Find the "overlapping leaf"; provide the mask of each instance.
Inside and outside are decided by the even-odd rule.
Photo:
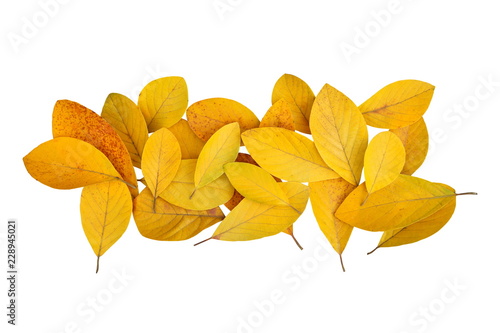
[[[292,115],[292,105],[284,99],[280,99],[274,103],[266,113],[262,119],[260,123],[259,127],[277,127],[284,128],[289,130],[294,131],[295,129],[294,121]]]
[[[405,157],[406,157],[405,164],[401,172],[402,174],[411,175],[421,166],[424,161],[427,154],[429,143],[429,137],[426,125],[424,119],[423,118],[408,126],[389,130],[398,136],[402,142],[406,152]]]
[[[180,147],[182,159],[197,159],[205,143],[193,132],[186,120],[182,119],[171,127],[169,129],[172,133],[176,137]]]
[[[338,178],[338,174],[327,166],[321,157],[312,141],[301,135],[287,129],[271,127],[248,130],[241,135],[244,143],[251,155],[259,165],[273,175],[280,178],[290,181],[308,182],[317,181],[328,179]]]
[[[96,273],[99,269],[99,259],[123,234],[127,228],[129,223],[132,211],[132,199],[126,185],[122,182],[116,181],[108,181],[90,185],[84,187],[81,196],[80,210],[83,229],[88,240],[97,257],[97,266]]]
[[[308,85],[302,79],[290,74],[285,74],[279,78],[274,87],[272,95],[272,103],[274,104],[283,98],[288,103],[291,108],[291,111],[294,123],[294,128],[299,131],[305,133],[310,134],[309,121],[311,110],[315,97],[314,93]]]
[[[109,123],[100,116],[91,110],[75,102],[67,100],[58,100],[54,107],[52,119],[52,130],[54,138],[63,137],[70,137],[88,142],[102,152],[108,158],[124,180],[134,186],[128,188],[134,196],[138,195],[136,177],[131,158],[125,145],[122,140]]]
[[[225,217],[221,209],[217,207],[209,210],[191,210],[182,208],[174,205],[160,198],[155,200],[150,190],[146,187],[134,201],[134,218],[140,232],[144,237],[156,240],[169,241],[177,241],[189,239],[205,229],[220,221]]]
[[[125,96],[117,93],[111,93],[106,100],[101,115],[114,129],[123,141],[130,155],[134,166],[140,168],[141,166],[142,153],[146,142],[148,138],[148,131],[146,123],[143,116],[138,107],[135,103]]]
[[[336,89],[327,84],[322,89],[315,100],[311,111],[310,124],[312,134],[314,141],[319,153],[324,160],[326,164],[347,181],[354,185],[359,183],[363,166],[363,160],[368,141],[368,134],[366,124],[363,117],[354,103],[346,96]]]
[[[390,84],[384,87],[362,104],[359,107],[368,125],[375,127],[391,129],[408,126],[419,120],[428,108],[434,92],[434,86],[422,81],[414,80],[402,80]]]
[[[143,114],[147,124],[149,132],[153,132],[158,130],[163,127],[167,128],[173,125],[179,121],[186,110],[188,103],[188,95],[187,86],[185,80],[181,77],[171,76],[173,77],[166,77],[155,80],[147,84],[141,92],[139,96],[138,106]]]

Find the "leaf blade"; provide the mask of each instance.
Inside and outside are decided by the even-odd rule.
[[[429,144],[429,137],[426,124],[422,117],[420,120],[408,126],[394,129],[390,129],[390,131],[398,136],[402,142],[405,149],[406,155],[405,164],[401,172],[402,174],[411,175],[422,165],[427,155]]]

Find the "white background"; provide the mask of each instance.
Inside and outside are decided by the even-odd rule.
[[[215,9],[213,0],[181,1],[62,1],[44,11],[45,0],[2,2],[0,9],[2,59],[0,63],[1,113],[0,131],[2,146],[0,220],[19,219],[19,303],[17,328],[6,324],[7,280],[0,282],[1,330],[11,332],[120,332],[125,331],[168,332],[443,332],[498,331],[499,270],[498,165],[500,86],[499,20],[495,2],[489,0],[463,1],[400,0],[391,14],[378,24],[374,14],[393,9],[390,0],[362,1],[220,0],[232,9],[221,14]],[[419,79],[437,86],[426,119],[434,147],[416,176],[453,186],[457,192],[476,191],[480,195],[459,197],[457,210],[451,221],[437,234],[417,244],[378,250],[369,257],[365,254],[377,244],[380,234],[355,230],[344,254],[347,273],[342,273],[337,254],[325,251],[320,245],[323,238],[309,207],[295,225],[297,237],[305,248],[301,252],[285,234],[255,241],[237,243],[210,241],[196,248],[191,245],[212,235],[213,227],[190,240],[178,243],[152,241],[141,237],[133,221],[124,235],[101,259],[101,271],[95,275],[95,257],[81,228],[79,213],[80,190],[60,191],[46,187],[29,177],[21,158],[38,145],[51,138],[51,111],[57,99],[72,99],[100,113],[106,95],[115,91],[136,99],[141,87],[154,78],[172,75],[184,76],[188,84],[190,103],[209,97],[227,97],[243,103],[261,117],[270,105],[272,86],[284,72],[304,78],[316,93],[327,81],[359,104],[389,82],[404,79]],[[5,227],[1,228],[1,267],[5,267]],[[348,43],[358,50],[349,58],[340,47]],[[270,307],[272,293],[282,296]],[[26,27],[30,22],[39,25],[34,32]],[[368,29],[369,36],[363,40],[359,31]],[[11,43],[12,38],[24,38],[20,44]],[[115,275],[127,274],[123,283]],[[88,303],[97,298],[95,310]],[[420,314],[430,307],[428,318]],[[484,85],[488,79],[496,84]]]

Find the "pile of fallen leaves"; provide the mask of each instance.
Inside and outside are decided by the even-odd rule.
[[[313,211],[320,228],[335,250],[341,255],[354,227],[371,231],[384,231],[377,248],[412,243],[430,236],[446,224],[454,212],[457,193],[449,186],[411,176],[424,161],[428,147],[428,133],[422,116],[429,106],[434,90],[433,85],[415,80],[404,80],[389,84],[359,106],[327,83],[316,96],[306,83],[293,75],[284,74],[276,83],[272,93],[272,105],[260,122],[252,111],[234,100],[219,98],[201,100],[188,107],[188,94],[185,80],[180,77],[166,77],[151,82],[142,90],[137,105],[124,95],[113,93],[106,99],[101,116],[78,103],[66,100],[57,101],[53,113],[53,139],[43,143],[23,158],[25,166],[33,178],[48,186],[58,189],[83,188],[80,207],[83,230],[97,257],[97,271],[100,257],[125,233],[132,213],[141,235],[154,240],[177,241],[189,239],[208,227],[220,222],[210,239],[233,241],[252,240],[285,232],[293,237],[293,224],[303,212],[310,196]],[[367,125],[385,129],[368,141]],[[142,171],[143,178],[138,180],[134,167]],[[146,187],[139,193],[138,182]],[[312,135],[313,141],[298,132]],[[226,216],[220,206],[230,211]],[[249,154],[240,151],[243,145]],[[362,169],[365,181],[361,183]]]

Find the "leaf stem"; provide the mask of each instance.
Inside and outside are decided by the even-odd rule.
[[[476,192],[462,192],[464,193],[460,193],[456,194],[456,196],[467,195],[478,195],[478,193]]]
[[[99,270],[99,266],[100,256],[97,256],[97,260],[96,273],[97,274]]]
[[[291,236],[294,241],[301,251],[302,249],[303,251],[303,248],[295,237],[293,233],[292,232]]]
[[[371,251],[366,254],[369,255],[373,253],[373,252],[379,248],[379,246],[378,246]]]
[[[344,266],[343,259],[341,254],[339,254],[341,266],[344,273],[346,271]]]
[[[212,239],[212,237],[208,238],[202,241],[195,244],[193,245],[196,246],[205,242]]]

